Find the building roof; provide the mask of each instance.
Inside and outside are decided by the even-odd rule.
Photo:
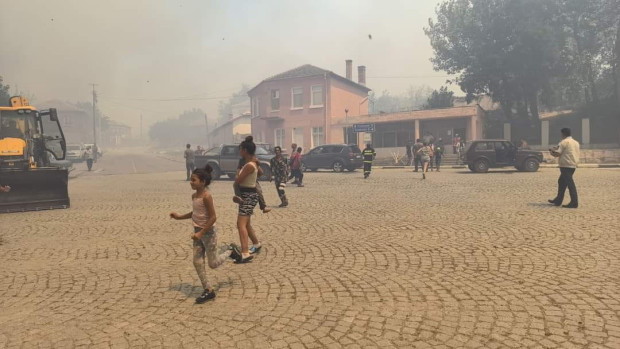
[[[455,107],[450,108],[422,110],[403,112],[381,114],[373,115],[351,116],[347,118],[343,118],[338,121],[337,125],[348,125],[362,123],[380,123],[406,121],[430,119],[456,118],[469,117],[478,114],[478,108],[483,109],[476,105],[471,106]]]
[[[264,80],[257,85],[255,87],[248,91],[248,95],[259,86],[264,83],[274,81],[297,78],[320,76],[327,74],[331,77],[337,79],[341,81],[349,84],[365,92],[372,91],[369,88],[339,75],[331,71],[326,70],[309,64],[303,65],[276,75],[270,77]]]

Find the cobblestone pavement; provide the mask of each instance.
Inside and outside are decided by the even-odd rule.
[[[219,289],[216,301],[196,306],[193,299],[201,293],[191,260],[190,221],[171,221],[167,216],[170,211],[189,211],[191,192],[182,172],[126,175],[89,175],[71,180],[72,209],[0,216],[0,347],[108,347],[367,348],[454,348],[458,347],[511,348],[620,348],[620,170],[580,169],[576,174],[581,206],[577,211],[551,207],[544,204],[554,194],[558,169],[543,169],[537,173],[498,172],[480,175],[454,170],[430,173],[427,180],[402,170],[376,170],[366,182],[360,174],[307,173],[305,188],[289,187],[290,207],[254,216],[255,226],[265,246],[255,262],[244,265],[227,264],[208,273]],[[220,242],[237,241],[231,181],[217,181],[212,185],[218,216]],[[263,185],[269,204],[277,205],[275,187]]]

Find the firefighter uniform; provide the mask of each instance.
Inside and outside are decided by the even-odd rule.
[[[371,172],[372,166],[372,162],[376,156],[376,153],[374,149],[368,145],[362,152],[363,156],[364,168],[364,178],[368,178]]]

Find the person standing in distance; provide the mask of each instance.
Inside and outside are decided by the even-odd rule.
[[[372,168],[372,163],[375,157],[376,157],[376,153],[374,149],[372,148],[370,143],[369,142],[366,146],[366,147],[362,153],[363,154],[364,172],[364,179],[368,178],[371,172]]]
[[[184,152],[184,159],[185,157],[187,176],[186,181],[190,181],[190,179],[191,175],[195,168],[194,163],[194,156],[195,154],[193,150],[191,150],[191,146],[192,145],[188,144],[186,145],[186,149]]]
[[[578,208],[578,196],[576,186],[573,179],[573,175],[578,165],[580,154],[580,144],[572,138],[570,128],[563,128],[561,131],[562,139],[557,147],[550,148],[551,155],[558,158],[558,161],[561,175],[558,180],[558,192],[556,198],[547,201],[555,206],[561,206],[565,208]],[[571,201],[566,205],[562,205],[565,192],[568,187]]]

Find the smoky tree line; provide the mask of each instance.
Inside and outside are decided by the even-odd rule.
[[[149,130],[149,137],[156,145],[164,147],[169,146],[176,146],[182,148],[184,144],[189,143],[195,145],[205,145],[207,139],[205,119],[205,112],[200,109],[193,109],[185,111],[175,118],[172,118],[154,123]]]
[[[435,52],[432,61],[435,69],[444,71],[457,76],[450,82],[458,84],[469,100],[480,95],[488,95],[501,104],[504,114],[510,118],[538,119],[541,108],[579,107],[595,105],[603,101],[613,100],[617,109],[620,104],[620,0],[447,0],[437,6],[435,19],[430,19],[425,31]]]

